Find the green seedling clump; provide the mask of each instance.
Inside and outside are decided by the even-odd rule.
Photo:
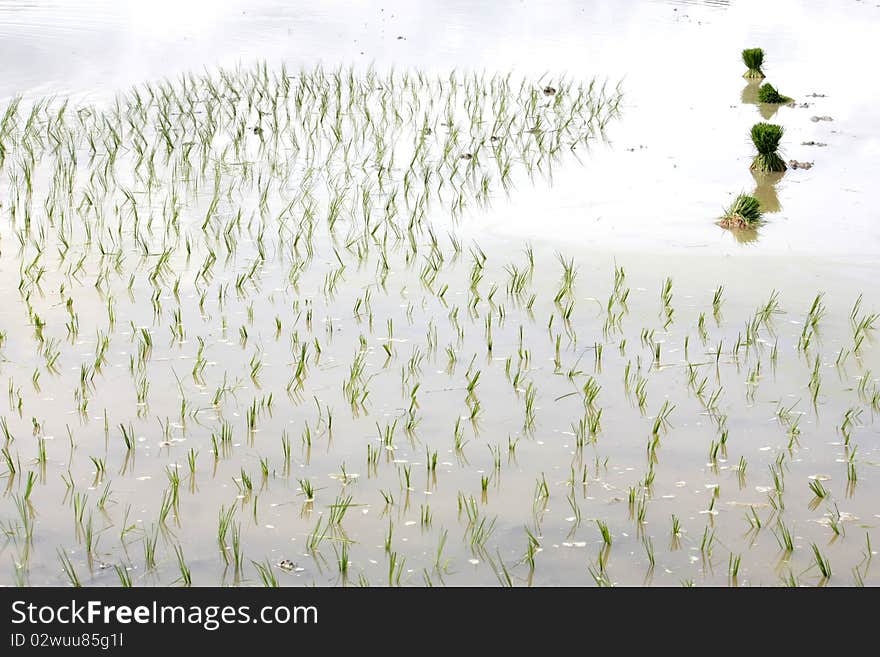
[[[756,226],[760,221],[762,214],[759,201],[755,197],[745,194],[739,194],[731,205],[726,209],[722,218],[719,224],[723,227],[737,229],[750,228]]]
[[[782,126],[762,122],[754,125],[751,130],[751,139],[758,153],[754,158],[751,166],[752,170],[763,173],[774,172],[783,172],[787,168],[785,163],[778,153],[779,144],[784,133]]]
[[[759,102],[769,104],[785,104],[792,103],[793,99],[787,96],[780,94],[772,84],[768,83],[763,83],[758,90],[758,96]]]
[[[749,48],[742,51],[742,59],[747,68],[744,78],[753,79],[761,79],[765,77],[762,68],[764,57],[764,51],[760,48]]]

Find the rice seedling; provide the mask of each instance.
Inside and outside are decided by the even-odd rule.
[[[742,59],[747,69],[743,77],[750,78],[764,78],[765,76],[762,70],[764,59],[764,51],[760,48],[747,48],[742,51]]]
[[[646,553],[649,563],[650,568],[654,568],[656,562],[655,561],[654,548],[652,540],[650,537],[644,537],[642,543]]]
[[[827,515],[830,528],[831,528],[835,536],[841,536],[844,532],[841,515],[836,503],[834,509],[829,511],[828,515]]]
[[[78,588],[82,586],[81,582],[76,572],[73,564],[69,556],[65,550],[58,548],[57,552],[59,560],[61,561],[63,571],[69,582],[72,587]]]
[[[722,218],[719,223],[722,227],[727,228],[741,229],[754,227],[760,223],[762,216],[759,201],[755,197],[741,193],[736,198],[732,204],[724,211]],[[717,306],[713,299],[713,307]]]
[[[782,126],[762,122],[754,125],[751,130],[751,139],[758,153],[753,159],[751,169],[760,173],[783,172],[788,167],[778,153],[779,145],[784,133]]]
[[[751,529],[756,530],[756,531],[761,529],[763,523],[754,506],[750,506],[749,511],[746,515],[746,518],[749,524]]]
[[[809,487],[817,499],[822,499],[826,498],[829,494],[825,488],[820,480],[816,479],[809,482]]]
[[[600,520],[596,520],[596,523],[601,535],[604,544],[610,547],[612,543],[612,537],[609,529],[606,523]]]
[[[129,571],[129,568],[123,565],[114,564],[114,569],[120,582],[120,587],[127,588],[132,588],[132,582],[131,575]]]
[[[715,539],[715,530],[710,531],[709,527],[706,527],[702,536],[700,547],[701,554],[711,557],[713,546]]]
[[[430,508],[428,505],[420,505],[420,526],[424,529],[430,528],[432,520],[432,516]]]
[[[816,544],[812,542],[811,547],[813,554],[815,564],[821,574],[823,581],[831,578],[831,565],[827,558],[823,556],[820,550]]]
[[[476,552],[480,552],[484,550],[486,544],[494,532],[495,524],[495,518],[489,520],[485,517],[476,516],[469,526],[467,533],[472,550]]]
[[[781,549],[787,554],[788,554],[794,551],[794,544],[792,536],[789,530],[780,518],[777,524],[778,533],[774,531],[774,534]]]
[[[785,502],[787,522],[804,520],[808,488],[784,487],[783,474],[806,477],[804,452],[817,424],[793,411],[778,423],[763,423],[762,401],[799,396],[790,386],[804,354],[811,398],[837,421],[850,481],[870,475],[869,457],[856,458],[855,442],[871,431],[880,396],[872,376],[874,319],[857,302],[843,330],[831,312],[820,341],[821,299],[809,313],[797,356],[799,325],[772,321],[780,311],[777,295],[756,307],[741,286],[716,286],[710,309],[693,308],[694,281],[660,274],[655,281],[617,265],[604,291],[576,258],[529,247],[500,260],[493,249],[465,243],[457,228],[440,240],[432,217],[447,210],[456,220],[492,205],[499,189],[516,190],[530,177],[552,176],[564,153],[600,134],[617,98],[616,91],[554,78],[553,87],[502,76],[314,69],[275,71],[261,65],[141,85],[107,106],[78,108],[61,117],[41,104],[29,125],[23,103],[0,128],[0,181],[4,186],[1,265],[22,278],[14,300],[30,327],[0,336],[8,370],[9,410],[0,421],[7,490],[3,530],[17,550],[30,538],[34,563],[50,562],[34,505],[61,498],[80,559],[112,562],[123,586],[134,576],[124,551],[141,540],[147,581],[184,583],[183,539],[194,565],[189,582],[216,571],[224,584],[246,583],[243,545],[268,555],[275,527],[307,522],[292,544],[315,561],[308,575],[316,585],[353,581],[355,541],[367,565],[385,547],[390,585],[407,583],[407,572],[421,572],[426,583],[468,583],[492,570],[498,583],[514,584],[508,528],[517,498],[533,502],[520,565],[537,579],[584,576],[559,549],[543,551],[541,545],[575,544],[587,508],[633,471],[628,504],[608,505],[599,557],[587,566],[596,584],[612,585],[608,567],[612,525],[631,519],[649,567],[662,560],[648,533],[654,486],[666,496],[673,481],[694,479],[674,466],[709,456],[711,480],[735,477],[745,495],[746,458],[765,467],[751,434],[787,455],[766,484],[768,513],[749,498],[747,538],[725,512],[736,499],[714,488],[710,497],[677,495],[671,546],[687,540],[681,519],[709,511],[700,581],[719,583],[710,567],[713,545],[744,560],[764,523],[786,544],[778,515]],[[464,541],[450,543],[442,524],[455,509],[449,482],[477,482],[484,494],[492,483],[497,521],[477,494],[456,496]],[[205,559],[205,526],[192,514],[217,507],[217,553]],[[358,478],[345,463],[366,443],[368,477]],[[82,422],[68,427],[68,453],[51,434],[69,412]],[[551,506],[552,472],[563,472],[565,504]],[[326,475],[338,488],[324,507],[315,496]],[[65,576],[39,566],[28,576],[50,584]],[[810,467],[819,470],[829,455],[810,442]],[[839,377],[826,374],[828,342],[835,345]],[[261,560],[252,579],[265,583],[278,574]],[[415,501],[423,453],[428,497]],[[832,525],[843,537],[847,515],[829,512]],[[637,557],[614,573],[630,584]],[[751,559],[749,575],[763,578],[769,566]],[[120,542],[100,540],[108,526],[118,527]],[[466,447],[485,441],[491,451],[466,455]],[[400,523],[419,526],[419,546],[405,528]],[[200,462],[202,438],[215,458]],[[683,564],[674,579],[698,576]],[[671,574],[659,567],[653,577],[666,584]],[[497,433],[508,436],[506,465]],[[181,472],[190,472],[190,487],[180,491]],[[341,402],[350,411],[334,417],[331,408]],[[325,567],[329,542],[336,566]],[[464,556],[474,568],[452,568]],[[619,549],[633,537],[615,534]],[[629,326],[631,312],[648,318]],[[863,515],[861,495],[849,498]],[[282,389],[288,403],[272,405]],[[294,423],[302,446],[292,445]]]
[[[251,562],[257,571],[261,581],[264,587],[278,588],[279,584],[272,565],[267,559],[264,563],[257,562],[252,560]]]
[[[504,563],[499,550],[495,552],[498,560],[498,564],[497,568],[494,561],[488,556],[488,560],[498,580],[502,587],[513,587],[513,580],[507,567]]]
[[[174,547],[180,574],[178,581],[185,587],[190,587],[192,584],[192,579],[191,572],[185,560],[182,546],[178,544]]]
[[[758,89],[758,98],[760,103],[775,104],[785,104],[792,103],[793,99],[779,93],[774,86],[769,83],[763,83]]]
[[[329,507],[328,526],[337,526],[341,525],[347,511],[352,505],[352,497],[348,496],[344,497],[338,496],[333,504]]]

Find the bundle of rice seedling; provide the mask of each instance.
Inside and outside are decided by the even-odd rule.
[[[793,99],[779,93],[775,87],[769,83],[765,83],[758,88],[758,99],[760,103],[777,104],[785,104],[793,102]]]
[[[759,201],[753,196],[741,193],[736,198],[729,208],[726,209],[722,218],[718,224],[725,228],[732,228],[737,229],[754,227],[760,221],[762,214]]]
[[[764,78],[765,76],[761,68],[764,58],[764,54],[762,48],[750,48],[742,50],[742,58],[748,70],[743,76],[747,78]]]
[[[784,132],[782,126],[762,122],[754,125],[751,130],[751,138],[758,152],[751,165],[752,170],[763,173],[785,171],[787,167],[785,163],[778,153],[779,145]]]

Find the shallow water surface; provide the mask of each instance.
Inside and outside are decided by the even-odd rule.
[[[877,377],[877,203],[867,195],[878,168],[873,100],[879,90],[849,62],[876,49],[870,34],[880,10],[864,4],[731,2],[524,3],[500,12],[493,3],[425,3],[374,8],[357,3],[5,3],[0,10],[3,109],[20,94],[1,129],[0,371],[9,391],[3,413],[2,584],[169,584],[320,585],[877,584],[871,548],[878,516]],[[764,118],[786,126],[785,155],[816,164],[772,180],[751,176],[748,128]],[[737,53],[752,44],[766,49],[768,80],[807,107],[758,107]],[[714,225],[723,205],[745,189],[775,212],[746,240]]]

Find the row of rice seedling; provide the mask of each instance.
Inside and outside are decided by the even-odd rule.
[[[861,296],[838,323],[820,294],[809,308],[784,308],[785,293],[756,303],[737,290],[629,271],[621,265],[599,275],[584,260],[524,244],[520,250],[465,241],[449,218],[480,207],[569,161],[617,115],[620,96],[611,86],[556,80],[550,95],[541,83],[460,73],[434,79],[418,73],[312,69],[293,74],[260,66],[139,86],[106,107],[71,108],[62,102],[10,103],[0,124],[0,181],[9,192],[1,210],[0,269],[19,273],[19,283],[3,290],[0,373],[7,379],[8,400],[2,418],[2,581],[21,584],[195,585],[641,583],[837,582],[848,570],[871,582],[868,540],[851,522],[870,502],[871,445],[864,438],[880,405],[872,340],[876,319]],[[820,418],[838,423],[840,439],[829,445]],[[809,522],[821,506],[823,523]]]

